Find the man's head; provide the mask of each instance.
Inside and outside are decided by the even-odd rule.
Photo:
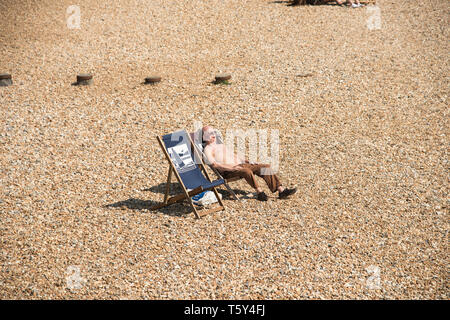
[[[216,141],[216,135],[215,130],[213,127],[209,126],[205,126],[202,128],[203,140],[208,144],[215,143]]]

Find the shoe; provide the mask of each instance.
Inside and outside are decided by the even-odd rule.
[[[260,201],[267,201],[268,199],[267,195],[263,192],[261,192],[257,194],[257,199]]]
[[[297,189],[298,188],[294,188],[288,189],[290,188],[284,188],[286,189],[281,192],[279,192],[279,194],[278,198],[280,199],[284,199],[293,194],[296,193]]]

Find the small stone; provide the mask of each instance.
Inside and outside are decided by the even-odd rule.
[[[154,75],[152,76],[146,77],[145,80],[145,84],[152,84],[160,82],[162,78],[159,76]]]
[[[12,79],[12,78],[11,74],[2,73],[1,75],[0,73],[0,86],[9,86],[13,84]]]
[[[93,78],[94,77],[90,74],[80,74],[78,75],[77,76],[77,80],[76,85],[88,85],[92,84]]]
[[[227,81],[231,79],[231,75],[226,73],[227,74],[219,74],[215,76],[215,83],[227,83]]]

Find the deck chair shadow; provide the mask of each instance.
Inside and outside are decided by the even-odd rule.
[[[190,133],[191,139],[200,154],[205,161],[207,161],[206,156],[204,153],[205,144],[203,140],[203,134],[202,129],[198,129],[196,132]],[[233,190],[229,185],[229,183],[235,181],[243,179],[242,177],[224,178],[223,177],[218,170],[211,166],[208,167],[216,174],[218,178],[224,180],[224,184],[229,193],[231,194],[234,199],[240,201],[236,194]],[[223,139],[221,133],[217,130],[215,130],[216,138],[216,144],[223,144]]]
[[[199,218],[213,212],[225,210],[223,203],[215,187],[225,184],[224,178],[212,181],[209,176],[204,165],[202,157],[194,146],[190,136],[184,129],[176,132],[159,137],[157,139],[169,164],[169,169],[165,193],[163,202],[152,207],[151,210],[155,210],[187,199],[195,214],[196,218]],[[191,197],[202,192],[212,189],[218,201],[218,206],[207,209],[198,210]],[[184,192],[169,198],[169,194],[172,175],[173,173],[181,186]]]

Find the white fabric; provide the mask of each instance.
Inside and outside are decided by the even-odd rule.
[[[213,191],[208,191],[204,193],[203,197],[202,197],[198,200],[193,200],[194,204],[204,206],[212,204],[217,202],[218,201]],[[221,193],[220,195],[219,193],[219,198],[222,199]]]

